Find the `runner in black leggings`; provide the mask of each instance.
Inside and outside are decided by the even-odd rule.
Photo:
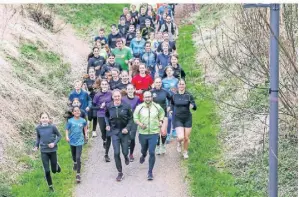
[[[61,135],[55,125],[51,124],[49,124],[49,120],[50,120],[48,113],[44,112],[40,114],[40,125],[37,126],[36,129],[37,138],[35,146],[33,150],[37,151],[40,146],[40,148],[42,161],[45,175],[49,188],[49,190],[53,192],[54,191],[52,183],[52,180],[50,172],[50,168],[49,161],[51,165],[51,169],[54,174],[57,172],[61,172],[61,169],[57,161],[57,144],[61,138]]]
[[[178,93],[173,95],[171,101],[172,109],[175,111],[174,120],[173,124],[176,130],[177,134],[177,140],[178,142],[177,147],[177,151],[181,153],[181,144],[183,140],[184,142],[184,149],[183,156],[186,160],[188,157],[188,152],[189,138],[191,133],[192,125],[192,115],[190,111],[190,109],[196,110],[196,105],[193,97],[190,93],[186,92],[186,85],[184,80],[180,78],[178,85]]]
[[[107,90],[109,89],[109,86],[107,80],[102,80],[101,83],[100,87],[100,91],[94,96],[93,103],[99,108],[97,112],[97,115],[100,128],[102,135],[103,142],[103,146],[105,149],[105,157],[104,157],[106,162],[110,162],[110,159],[108,155],[111,143],[111,137],[106,135],[106,129],[105,114],[107,107],[107,106],[112,100],[112,95],[111,91]]]
[[[171,95],[170,94],[168,91],[162,88],[162,81],[159,77],[155,79],[154,84],[154,89],[151,90],[153,98],[153,101],[158,104],[163,108],[165,115],[161,129],[161,131],[160,135],[158,139],[156,150],[156,154],[165,154],[166,152],[166,148],[165,144],[167,135],[167,128],[168,122],[167,111],[169,111],[170,107],[166,106],[170,104]],[[160,136],[162,139],[162,146],[160,146]]]
[[[122,100],[130,105],[133,112],[138,104],[140,104],[140,98],[134,95],[135,89],[135,88],[132,84],[128,84],[130,85],[127,85],[127,95],[122,98]],[[133,151],[134,153],[135,144],[135,140],[137,129],[137,124],[133,122],[131,125],[131,128],[129,129],[130,133],[130,152],[129,159],[130,157],[130,162],[133,162],[134,160]]]
[[[133,121],[132,117],[132,113],[131,106],[121,100],[121,95],[120,90],[114,90],[112,94],[113,101],[108,105],[105,118],[107,127],[106,128],[108,136],[111,136],[114,150],[114,156],[116,167],[118,171],[118,175],[116,179],[117,181],[121,181],[124,176],[122,171],[122,167],[120,155],[120,147],[121,145],[122,152],[125,160],[125,164],[128,165],[130,162],[128,156],[128,143],[130,135],[129,134],[129,130]]]

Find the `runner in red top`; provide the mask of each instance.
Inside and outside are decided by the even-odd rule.
[[[151,85],[153,84],[153,80],[151,76],[150,76],[146,70],[146,68],[145,64],[141,63],[139,66],[139,73],[135,75],[132,79],[132,83],[136,89],[135,94],[136,92],[136,97],[137,95],[140,99],[140,101],[143,101],[143,92],[147,90],[151,89]]]

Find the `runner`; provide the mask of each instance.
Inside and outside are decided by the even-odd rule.
[[[177,93],[177,89],[179,80],[173,76],[174,72],[172,67],[171,66],[167,66],[165,69],[165,74],[166,76],[167,77],[162,80],[162,86],[172,95],[176,93]],[[171,139],[171,135],[172,133],[172,137],[175,138],[177,137],[176,131],[175,131],[172,123],[173,121],[175,112],[171,114],[169,112],[168,115],[168,120],[167,135],[166,142],[169,143]]]
[[[118,69],[114,68],[111,71],[112,76],[112,80],[109,83],[111,91],[112,90],[116,89],[120,89],[121,84],[121,80],[119,76],[120,73]]]
[[[140,98],[134,95],[135,89],[135,88],[132,84],[128,84],[126,89],[127,95],[122,98],[122,102],[123,101],[130,105],[133,112],[135,111],[136,106],[140,104]],[[134,156],[133,156],[135,145],[135,140],[137,129],[137,125],[134,121],[131,126],[131,128],[129,128],[130,134],[130,153],[129,157],[131,163],[132,162],[134,161]]]
[[[160,30],[162,26],[162,25],[166,23],[167,13],[165,12],[164,11],[162,15],[158,17],[157,24],[157,29],[156,29],[159,33],[160,31]]]
[[[36,128],[36,141],[35,146],[32,150],[36,151],[40,148],[42,162],[46,180],[50,191],[54,193],[54,191],[50,169],[50,165],[51,165],[51,169],[54,174],[57,172],[60,173],[61,169],[58,163],[57,154],[57,148],[58,150],[57,144],[60,140],[61,139],[61,135],[55,125],[49,123],[50,119],[48,112],[44,112],[40,114],[40,123]]]
[[[141,30],[145,27],[145,23],[146,19],[149,19],[151,24],[150,23],[151,27],[153,25],[153,21],[151,19],[147,14],[146,16],[146,8],[142,7],[140,9],[140,14],[138,18],[138,23],[140,31]]]
[[[141,63],[139,58],[134,58],[133,61],[132,59],[131,68],[129,72],[129,75],[132,77],[138,74],[139,70],[139,67],[140,63]]]
[[[123,14],[119,16],[121,17],[119,18],[125,17],[127,17],[125,16],[129,13],[129,9],[126,7],[124,7],[123,10]]]
[[[169,36],[168,32],[163,32],[163,37],[164,41],[158,46],[157,50],[158,52],[162,52],[163,48],[162,45],[163,43],[167,43],[169,46],[169,51],[170,53],[174,53],[176,51],[176,47],[175,42],[169,41]]]
[[[129,146],[128,142],[130,137],[129,130],[132,126],[131,125],[133,121],[132,118],[132,114],[131,107],[127,104],[121,100],[121,94],[119,90],[114,90],[112,94],[113,102],[108,105],[105,117],[107,134],[109,137],[111,135],[114,152],[114,156],[116,167],[118,171],[118,175],[116,179],[118,181],[122,180],[124,176],[122,169],[120,154],[120,145],[121,147],[122,151],[125,161],[126,166],[130,163],[128,155],[128,146]]]
[[[130,48],[132,49],[133,55],[136,58],[140,58],[144,52],[145,40],[141,37],[141,33],[140,30],[137,29],[136,32],[136,38],[132,39],[130,43]]]
[[[116,40],[119,38],[121,38],[121,34],[118,31],[116,24],[112,24],[111,27],[111,32],[108,36],[108,45],[111,50],[115,48],[116,46]]]
[[[156,153],[157,154],[165,154],[166,152],[166,148],[165,144],[166,140],[167,128],[168,122],[167,113],[170,109],[170,107],[168,105],[170,104],[171,94],[166,90],[162,88],[162,82],[161,78],[157,77],[159,78],[155,78],[154,85],[154,89],[151,90],[153,101],[158,104],[163,108],[165,117],[164,118],[157,144]],[[160,147],[160,138],[161,137],[162,144]]]
[[[134,23],[133,23],[135,27],[136,28],[138,21],[138,11],[136,9],[136,5],[132,4],[130,7],[131,10],[130,11],[131,16],[134,20]]]
[[[109,155],[108,155],[111,143],[111,137],[109,136],[107,136],[106,129],[105,114],[107,107],[107,106],[112,100],[112,94],[110,90],[109,92],[109,85],[107,80],[102,80],[101,83],[100,90],[94,97],[93,101],[99,109],[98,108],[97,115],[99,124],[102,135],[103,142],[103,146],[105,150],[105,155],[104,157],[106,162],[110,162],[110,160]]]
[[[136,37],[136,34],[134,25],[130,25],[129,27],[129,31],[126,36],[126,46],[130,47],[130,44],[132,40]]]
[[[111,54],[108,56],[107,63],[103,65],[101,70],[100,74],[102,78],[105,78],[105,74],[109,71],[110,71],[114,68],[118,69],[118,70],[122,71],[122,70],[121,66],[117,63],[115,63],[115,55],[113,54]]]
[[[69,142],[71,149],[72,158],[74,163],[73,170],[78,172],[77,173],[76,178],[77,183],[81,182],[80,170],[81,172],[81,159],[82,149],[84,142],[84,137],[87,141],[88,139],[87,124],[85,119],[81,118],[80,115],[80,108],[78,107],[74,107],[72,112],[73,112],[74,117],[68,120],[68,122],[66,126],[66,141]],[[83,135],[82,130],[84,130],[84,134]]]
[[[118,26],[119,33],[120,33],[122,37],[126,37],[127,33],[129,29],[129,25],[126,24],[126,19],[125,17],[121,17],[120,20],[120,24]]]
[[[170,42],[171,41],[175,41],[177,39],[178,35],[178,29],[175,23],[171,21],[171,17],[169,16],[167,16],[166,19],[166,23],[162,24],[160,31],[163,32],[168,32]]]
[[[157,61],[156,72],[160,75],[158,76],[162,78],[164,74],[164,71],[166,67],[170,62],[170,56],[169,51],[167,46],[166,45],[163,49],[163,53],[159,54],[158,53],[157,59]]]
[[[177,151],[181,153],[181,144],[184,140],[184,150],[183,155],[184,159],[188,159],[188,147],[190,139],[189,138],[191,133],[192,125],[192,115],[190,111],[190,109],[196,110],[196,105],[194,99],[192,95],[186,91],[186,85],[184,80],[180,78],[178,85],[178,93],[173,95],[171,101],[172,108],[175,112],[174,118],[174,122],[173,124],[177,133],[178,137],[177,138],[178,143],[177,144]]]
[[[150,42],[146,42],[145,47],[145,52],[142,57],[141,60],[146,66],[148,70],[149,71],[152,78],[153,79],[155,78],[156,68],[156,61],[157,57],[156,53],[154,53],[151,49],[151,44]]]
[[[153,180],[153,170],[155,162],[155,150],[161,126],[163,125],[163,120],[165,115],[162,107],[152,101],[152,95],[150,91],[145,91],[143,95],[145,99],[143,103],[137,106],[134,112],[134,121],[138,126],[139,135],[139,139],[141,146],[141,151],[142,155],[140,158],[140,163],[143,164],[147,155],[147,151],[149,151],[149,164],[148,175],[147,180]]]
[[[91,106],[92,102],[90,97],[86,91],[82,90],[82,81],[78,80],[76,80],[74,84],[74,90],[70,93],[69,98],[69,104],[71,104],[72,103],[74,98],[79,98],[81,105],[80,110],[81,108],[84,112],[88,112]]]
[[[173,68],[174,74],[173,74],[175,78],[179,79],[183,78],[181,79],[185,79],[186,74],[185,73],[181,66],[178,63],[178,55],[174,54],[172,54],[170,59],[172,68]],[[166,76],[166,72],[165,75],[163,76]]]
[[[155,32],[151,32],[150,35],[150,37],[148,41],[151,43],[151,50],[154,52],[156,52],[157,48],[159,44],[156,38],[155,37]]]
[[[115,56],[115,59],[116,63],[120,64],[122,70],[127,70],[128,72],[128,65],[129,61],[132,57],[132,53],[130,49],[130,48],[125,47],[122,39],[117,39],[117,48],[116,48],[112,50],[112,54],[116,55]]]
[[[142,28],[141,32],[142,38],[146,41],[149,39],[150,35],[151,32],[155,32],[155,30],[152,26],[151,28],[151,23],[150,19],[145,19],[145,26],[146,27]]]
[[[126,90],[127,86],[130,84],[130,80],[128,79],[130,79],[129,75],[127,71],[122,71],[120,77],[121,75],[121,84],[117,87],[121,90]]]
[[[96,75],[97,77],[100,76],[100,72],[102,67],[105,63],[105,58],[99,55],[100,51],[101,50],[97,47],[95,47],[94,46],[93,51],[94,56],[91,58],[90,58],[88,62],[87,73],[89,72],[89,68],[92,67],[93,67],[96,72]]]
[[[135,75],[132,79],[132,81],[131,83],[135,86],[136,90],[135,92],[137,97],[139,97],[140,101],[143,101],[143,95],[144,91],[152,89],[151,88],[151,86],[153,82],[153,80],[146,70],[146,67],[143,63],[139,65],[139,74]]]

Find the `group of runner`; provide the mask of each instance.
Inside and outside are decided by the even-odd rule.
[[[97,125],[99,125],[105,151],[104,160],[110,163],[109,150],[112,142],[115,163],[118,173],[116,180],[120,181],[124,178],[120,153],[122,153],[126,165],[134,161],[135,138],[137,131],[142,154],[138,161],[143,164],[148,153],[149,157],[149,167],[147,175],[147,180],[153,180],[153,170],[155,162],[155,154],[166,154],[166,145],[172,138],[177,138],[177,152],[183,152],[183,158],[188,159],[188,152],[189,138],[192,126],[192,115],[190,109],[197,110],[193,95],[186,91],[185,73],[178,62],[179,58],[176,52],[176,41],[179,32],[174,20],[174,5],[164,3],[157,6],[143,4],[138,8],[134,5],[124,8],[118,24],[111,24],[111,33],[105,38],[105,29],[99,29],[99,35],[94,38],[94,45],[88,59],[87,71],[82,80],[75,80],[74,89],[69,96],[69,108],[65,116],[67,120],[66,129],[66,140],[70,145],[73,162],[73,170],[77,172],[75,181],[80,182],[82,146],[88,142],[89,130],[92,130],[92,137],[97,137]],[[36,127],[37,139],[34,150],[40,148],[46,179],[50,190],[54,192],[50,171],[50,162],[52,173],[59,173],[61,169],[57,161],[57,144],[62,137],[55,125],[50,122],[50,115],[44,111],[40,116],[40,124]]]

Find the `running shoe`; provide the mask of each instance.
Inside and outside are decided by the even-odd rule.
[[[160,155],[161,154],[160,147],[161,146],[156,146],[156,150],[155,151],[157,155]]]
[[[81,178],[79,173],[78,175],[77,173],[76,178],[77,183],[80,183],[81,182]]]
[[[140,163],[143,164],[145,160],[145,157],[142,155],[140,158]]]
[[[130,161],[127,155],[125,158],[125,164],[128,165],[129,165]]]
[[[97,135],[96,131],[92,131],[92,137],[97,137]]]
[[[110,157],[107,155],[104,156],[106,162],[110,162]]]
[[[58,162],[57,163],[57,167],[56,172],[60,173],[61,172],[61,168]]]
[[[52,185],[49,186],[49,191],[52,192],[54,192],[54,189]]]
[[[148,175],[147,179],[150,181],[154,179],[153,174],[152,173],[148,173]]]
[[[120,172],[119,171],[117,178],[116,176],[116,181],[120,182],[121,181],[123,180],[124,176],[124,174]]]
[[[166,142],[168,144],[169,144],[171,140],[171,136],[168,134],[167,133]]]
[[[133,154],[130,154],[129,156],[130,162],[133,162],[134,161],[134,157]]]
[[[164,144],[163,143],[160,149],[160,153],[162,154],[165,154],[166,152],[166,145]]]
[[[177,138],[177,135],[176,130],[172,130],[172,138]]]
[[[189,158],[188,153],[187,151],[184,151],[183,155],[184,159],[188,159]]]
[[[181,147],[181,142],[177,142],[177,150],[180,154],[182,152]]]
[[[74,163],[73,168],[74,171],[78,170],[77,169],[77,163]]]

